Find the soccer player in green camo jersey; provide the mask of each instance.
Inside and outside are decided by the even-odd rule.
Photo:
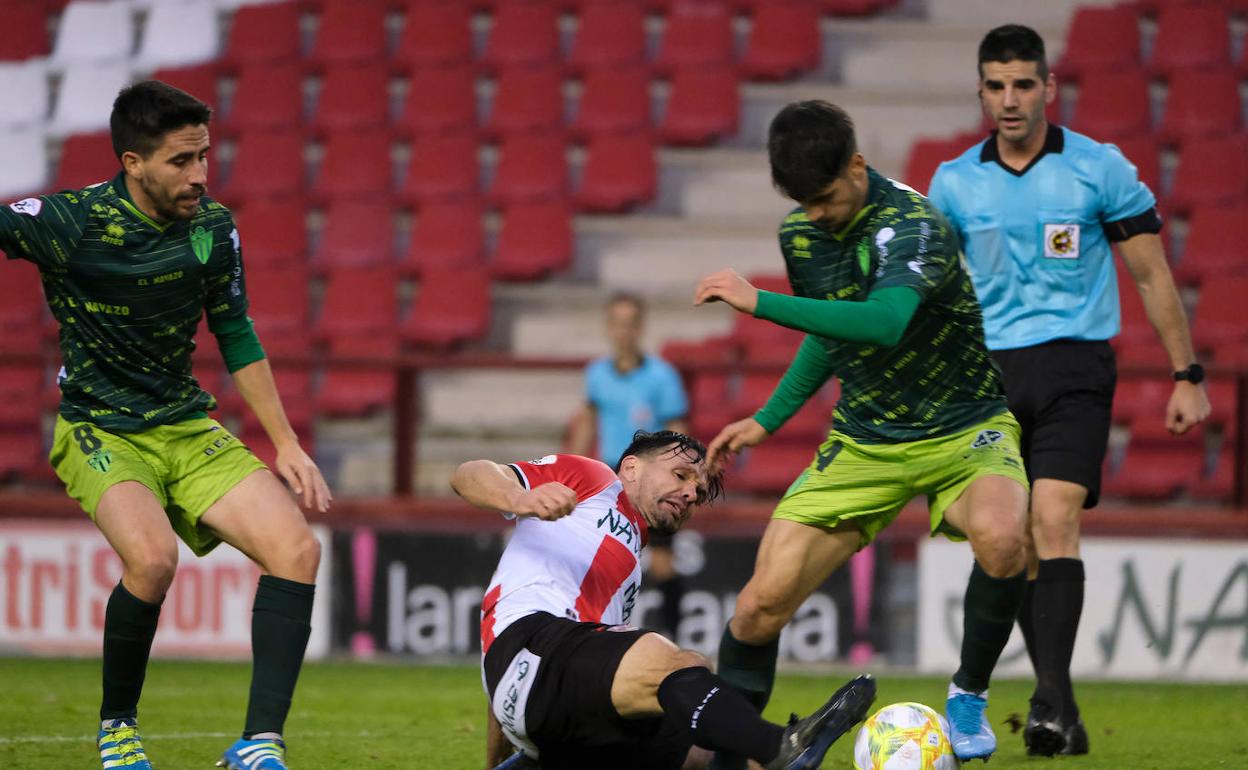
[[[719,673],[763,707],[773,686],[779,633],[810,593],[889,524],[913,496],[927,496],[931,533],[970,541],[976,562],[966,591],[961,664],[948,690],[952,745],[960,759],[988,758],[997,744],[984,714],[990,675],[1010,634],[1024,591],[1027,481],[1019,451],[1019,425],[1007,409],[999,371],[985,348],[980,311],[953,229],[922,195],[873,171],[857,148],[852,121],[841,108],[818,100],[789,104],[774,119],[769,130],[769,152],[774,185],[800,205],[780,224],[779,239],[794,297],[758,290],[731,269],[705,276],[696,289],[695,304],[719,300],[740,311],[808,334],[767,404],[755,416],[727,425],[707,448],[714,468],[737,451],[763,442],[834,374],[843,386],[831,433],[779,502],[760,544],[753,575],[741,592],[719,648]],[[719,755],[713,767],[742,767],[741,759]]]
[[[281,736],[307,642],[320,549],[296,501],[257,457],[206,412],[216,404],[190,374],[195,329],[204,313],[234,382],[277,449],[276,470],[308,507],[326,512],[332,499],[322,475],[301,446],[286,417],[267,361],[249,318],[239,235],[229,210],[206,196],[210,108],[190,95],[160,82],[148,81],[121,90],[111,114],[112,142],[122,169],[113,179],[84,189],[30,198],[0,208],[0,250],[38,265],[49,306],[59,325],[63,367],[59,380],[62,397],[50,459],[59,477],[122,559],[122,577],[108,601],[104,620],[102,723],[97,742],[104,768],[151,769],[137,730],[137,707],[160,608],[175,573],[178,537],[201,557],[223,540],[247,555],[262,568],[252,615],[253,676],[243,737],[226,751],[218,766],[256,770],[285,770],[285,745]]]

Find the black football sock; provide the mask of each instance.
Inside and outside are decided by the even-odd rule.
[[[112,592],[106,605],[103,640],[103,695],[100,713],[101,720],[135,718],[153,638],[156,632],[161,605],[148,603],[134,596],[119,582]]]
[[[704,667],[690,667],[673,672],[664,679],[658,690],[658,699],[666,718],[681,726],[692,734],[697,745],[710,750],[723,750],[748,757],[764,764],[775,758],[779,751],[783,728],[764,720],[749,701],[721,678]]]
[[[1026,585],[1026,570],[1008,578],[995,578],[988,575],[976,561],[969,579],[964,601],[964,617],[960,667],[953,677],[953,683],[961,689],[972,692],[980,692],[988,689],[991,674],[1007,642],[1016,620]]]
[[[726,624],[719,646],[717,669],[718,675],[740,693],[761,713],[769,699],[774,684],[778,649],[778,639],[763,645],[748,644],[737,639]],[[710,770],[744,770],[746,763],[745,756],[726,751],[718,751],[710,764]]]
[[[1075,704],[1070,669],[1071,661],[1084,599],[1085,575],[1083,561],[1073,558],[1057,558],[1040,561],[1033,602],[1033,622],[1035,627],[1037,652],[1036,659],[1037,688],[1035,699],[1063,712],[1065,717],[1071,720],[1078,717],[1078,710]]]
[[[260,733],[282,733],[300,670],[309,636],[315,586],[268,575],[261,575],[253,607],[252,630],[253,669],[249,700],[243,737],[248,738]]]
[[[1026,650],[1034,671],[1037,670],[1035,627],[1033,613],[1035,586],[1035,579],[1029,579],[1024,590],[1024,597],[1020,607],[1017,622],[1023,637]]]

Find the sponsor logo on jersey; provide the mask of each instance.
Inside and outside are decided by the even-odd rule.
[[[810,259],[811,255],[810,248],[811,242],[808,237],[801,235],[797,235],[791,240],[792,254],[794,258]]]
[[[213,243],[213,232],[198,225],[190,235],[190,240],[192,249],[196,257],[201,264],[206,264],[210,256]]]
[[[121,225],[114,223],[109,223],[105,228],[104,234],[101,238],[102,242],[117,246],[124,246],[124,240],[125,230]]]
[[[535,465],[547,465],[554,464],[557,460],[557,456],[552,454],[553,455],[547,455],[535,460],[530,461],[530,464]]]
[[[1080,226],[1076,224],[1054,223],[1046,223],[1044,233],[1044,254],[1045,258],[1068,259],[1075,259],[1079,257]]]
[[[1000,431],[991,429],[981,430],[971,446],[974,449],[982,448],[990,446],[999,442],[1004,438],[1004,434]]]
[[[31,197],[10,204],[10,208],[17,213],[34,217],[40,213],[43,203],[39,198]]]

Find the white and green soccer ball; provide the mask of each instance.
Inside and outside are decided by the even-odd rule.
[[[854,751],[854,766],[856,770],[954,770],[960,766],[948,739],[949,727],[945,717],[927,706],[918,703],[906,702],[886,706],[868,718],[858,731]]]

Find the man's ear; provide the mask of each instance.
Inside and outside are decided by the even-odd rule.
[[[142,178],[142,169],[143,159],[139,154],[132,151],[126,151],[122,153],[120,160],[123,168],[128,176],[137,180]]]
[[[629,455],[621,460],[618,476],[622,479],[627,480],[631,480],[635,478],[638,464],[638,458],[633,455]]]

